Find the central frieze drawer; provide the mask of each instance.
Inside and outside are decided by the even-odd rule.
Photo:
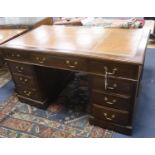
[[[107,93],[115,93],[117,94],[130,96],[134,93],[135,87],[136,82],[124,80],[125,79],[120,79],[112,78],[108,77],[107,79],[107,81],[103,75],[103,77],[101,76],[93,76],[92,74],[90,81],[91,81],[91,85],[94,90],[105,91]]]
[[[22,52],[16,51],[10,50],[12,51],[6,51],[5,53],[5,57],[8,59],[10,59],[13,60],[11,59],[16,60],[21,60],[19,61],[24,60],[26,60],[24,61],[28,60],[29,55],[27,55],[29,54],[24,52],[20,51]]]
[[[127,110],[128,112],[130,104],[131,100],[130,102],[130,97],[119,97],[115,95],[116,96],[112,95],[111,95],[104,93],[93,91],[92,91],[91,95],[91,99],[93,104],[96,104],[109,107],[118,109],[123,110]]]
[[[105,75],[106,71],[109,76],[114,76],[127,78],[134,79],[138,79],[139,73],[139,67],[137,65],[122,63],[113,62],[105,61],[101,62],[91,61],[89,63],[89,71],[94,73],[101,74]]]
[[[92,105],[92,114],[93,116],[98,118],[104,120],[111,122],[112,122],[120,124],[127,125],[129,120],[129,113],[127,111],[123,111],[117,110],[111,108],[107,108],[102,106],[97,105],[93,104],[95,105]]]
[[[85,71],[87,68],[87,64],[85,60],[77,58],[63,57],[51,56],[39,54],[32,54],[31,59],[33,63],[35,63],[43,65],[51,66],[57,68],[76,70],[80,70],[83,71],[81,70]]]

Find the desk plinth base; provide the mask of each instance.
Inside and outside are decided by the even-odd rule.
[[[45,109],[47,108],[49,104],[48,103],[49,99],[45,99],[45,100],[41,102],[41,101],[34,100],[20,95],[17,95],[20,101],[27,104],[34,106],[38,108]]]
[[[133,134],[132,133],[132,127],[130,126],[124,126],[117,124],[109,122],[104,121],[99,119],[94,118],[93,116],[89,116],[89,123],[92,125],[101,126],[99,127],[105,128],[111,130],[113,130],[117,132],[129,135]]]

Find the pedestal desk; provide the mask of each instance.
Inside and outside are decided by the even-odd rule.
[[[134,113],[135,105],[143,69],[146,48],[150,32],[146,29],[126,30],[128,29],[105,29],[101,27],[56,26],[41,26],[2,45],[0,48],[5,54],[5,58],[7,61],[14,81],[16,85],[16,91],[20,100],[27,103],[43,108],[47,105],[49,98],[53,99],[57,96],[69,79],[73,77],[72,74],[75,72],[87,72],[89,79],[90,92],[89,123],[117,131],[123,133],[130,134],[132,130],[132,121]]]

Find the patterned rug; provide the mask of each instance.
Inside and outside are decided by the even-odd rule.
[[[42,110],[26,104],[20,102],[14,93],[5,101],[0,103],[0,137],[29,137],[27,138],[40,137],[46,138],[53,137],[58,137],[56,138],[63,137],[61,138],[69,137],[73,138],[74,137],[79,138],[96,137],[103,137],[105,138],[112,137],[113,132],[108,130],[102,129],[102,128],[90,125],[88,121],[87,109],[88,103],[88,83],[87,76],[82,73],[76,73],[75,79],[67,86],[54,103],[51,103],[47,110]],[[13,84],[8,83],[7,89],[12,89],[8,87],[13,87]],[[5,88],[0,89],[6,89]]]
[[[4,68],[0,68],[0,88],[4,86],[6,84],[11,80],[11,77],[10,72],[9,72],[7,67],[2,67]]]

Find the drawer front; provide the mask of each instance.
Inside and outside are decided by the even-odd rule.
[[[40,90],[30,88],[24,87],[21,85],[16,85],[16,90],[18,94],[28,98],[40,101],[43,101],[45,98],[45,96],[43,92],[40,92]]]
[[[123,98],[116,96],[110,95],[105,93],[95,92],[97,91],[92,91],[91,97],[92,103],[93,104],[95,104],[109,107],[118,109],[123,110],[127,110],[128,112],[130,103],[130,98]]]
[[[129,81],[121,79],[112,78],[108,77],[106,81],[105,77],[97,76],[90,76],[92,77],[91,80],[91,84],[93,89],[106,92],[107,93],[114,93],[118,94],[131,96],[134,92],[135,88],[135,83],[137,82]]]
[[[113,76],[128,78],[133,79],[138,79],[138,72],[139,74],[138,70],[139,70],[138,66],[134,65],[117,63],[113,62],[103,61],[105,62],[100,62],[90,61],[89,64],[89,71],[95,73],[99,74],[103,74],[104,75],[106,71],[108,75]]]
[[[31,61],[38,64],[50,66],[58,68],[73,70],[82,70],[80,71],[84,70],[83,71],[87,70],[87,65],[86,61],[81,59],[75,58],[62,57],[50,56],[38,54],[32,54],[31,59]]]
[[[24,61],[28,60],[28,53],[21,52],[15,51],[14,51],[10,50],[12,51],[6,51],[5,53],[5,57],[8,59],[10,59],[13,60],[11,59],[16,60],[26,60]]]
[[[33,77],[21,75],[22,74],[12,74],[13,78],[17,85],[20,84],[18,85],[23,85],[26,86],[24,85],[34,88],[38,87],[36,81]]]
[[[34,74],[33,66],[20,63],[14,62],[12,62],[8,61],[9,67],[10,68],[12,73],[18,73],[26,75],[30,75]]]
[[[0,51],[0,67],[2,67],[4,63],[3,56],[3,55]]]
[[[129,123],[129,116],[128,112],[124,111],[115,110],[110,108],[107,108],[97,105],[94,104],[92,107],[92,115],[97,118],[102,119],[102,120],[116,123],[126,125]]]

